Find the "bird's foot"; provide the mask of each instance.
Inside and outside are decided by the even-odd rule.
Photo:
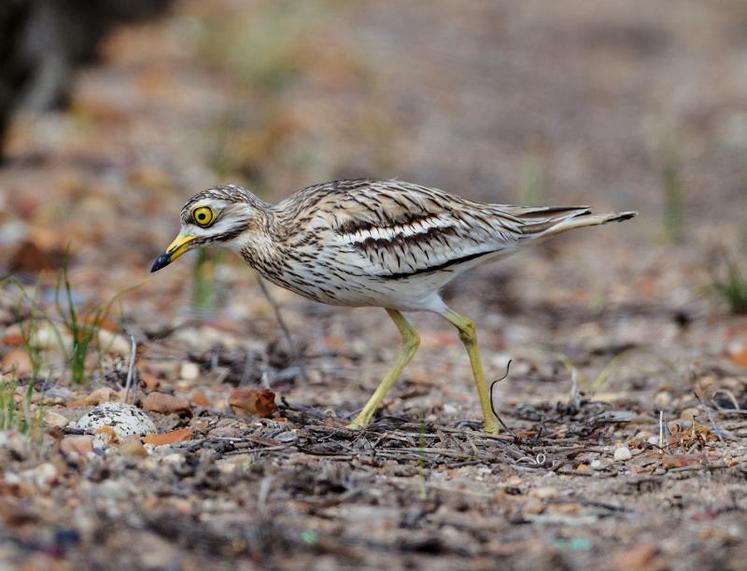
[[[493,417],[485,420],[484,425],[484,432],[491,435],[498,435],[498,426],[496,421]]]

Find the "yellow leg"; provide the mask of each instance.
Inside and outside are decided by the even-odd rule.
[[[387,393],[395,383],[404,368],[411,360],[420,344],[420,340],[417,332],[399,311],[387,308],[387,312],[398,328],[403,340],[403,346],[393,366],[385,376],[365,406],[352,423],[348,425],[348,429],[361,429],[367,426]]]
[[[489,389],[484,376],[476,334],[475,326],[473,322],[467,318],[458,314],[449,308],[442,316],[455,326],[459,332],[459,337],[464,345],[469,357],[474,379],[484,418],[484,428],[486,433],[493,434],[497,434],[497,423],[491,405]]]

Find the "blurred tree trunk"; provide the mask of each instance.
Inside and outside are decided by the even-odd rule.
[[[23,0],[7,0],[0,4],[0,162],[3,157],[3,144],[11,113],[17,107],[22,94],[18,87],[24,84],[27,73],[27,67],[24,63],[23,43],[31,10],[31,3]]]
[[[168,9],[173,0],[0,0],[0,162],[3,157],[4,136],[13,112],[21,108],[37,113],[54,108],[64,107],[68,103],[75,67],[95,61],[99,43],[117,24],[157,17]]]

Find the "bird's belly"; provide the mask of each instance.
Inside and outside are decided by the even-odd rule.
[[[286,275],[280,279],[276,276],[266,276],[278,285],[315,301],[332,305],[355,307],[373,306],[390,308],[405,311],[434,310],[434,296],[438,300],[438,290],[456,275],[452,273],[443,271],[430,274],[421,274],[407,278],[389,279],[376,276],[363,276],[352,274],[336,274],[321,272],[309,273],[297,270],[292,276]]]

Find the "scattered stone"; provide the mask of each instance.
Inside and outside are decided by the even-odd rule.
[[[728,348],[727,352],[733,363],[742,368],[747,368],[747,343],[738,341],[731,343]]]
[[[249,454],[242,454],[219,460],[216,465],[219,470],[224,473],[232,473],[244,470],[250,467],[254,462],[254,458]]]
[[[192,394],[191,399],[192,404],[204,408],[209,408],[209,402],[204,392],[200,391],[196,391],[196,392]]]
[[[655,394],[654,399],[654,406],[659,410],[665,410],[669,408],[672,402],[672,394],[667,391],[660,391]]]
[[[45,462],[33,468],[25,471],[20,474],[22,479],[27,482],[31,482],[40,489],[47,490],[56,484],[58,480],[58,471],[55,465],[49,462]]]
[[[109,331],[103,327],[98,330],[98,341],[99,345],[104,352],[119,355],[125,357],[129,357],[131,350],[131,340],[123,335]]]
[[[558,489],[553,487],[543,487],[534,489],[529,492],[529,496],[539,499],[549,499],[556,498],[559,494]]]
[[[185,458],[183,454],[176,452],[162,456],[161,460],[163,463],[172,465],[176,466],[180,466],[184,464]]]
[[[151,434],[156,432],[156,426],[146,413],[132,405],[116,402],[107,402],[94,408],[78,420],[74,427],[90,432],[95,432],[102,427],[110,426],[118,438],[123,440],[130,436]]]
[[[589,465],[592,470],[601,470],[605,468],[605,465],[603,461],[599,459],[596,459],[591,461],[590,465]]]
[[[442,410],[445,415],[453,415],[457,414],[458,410],[457,407],[450,403],[447,403],[443,405]]]
[[[74,394],[70,389],[60,386],[54,386],[42,391],[42,396],[44,404],[65,404],[73,398]]]
[[[178,442],[187,441],[192,439],[194,435],[193,431],[188,428],[177,430],[168,432],[148,435],[143,438],[144,443],[153,445],[154,446],[159,446],[177,443]]]
[[[13,371],[18,376],[26,376],[32,373],[32,366],[31,361],[26,351],[22,349],[13,349],[8,352],[2,360],[1,367],[3,371]]]
[[[119,447],[119,453],[126,456],[135,457],[147,457],[148,453],[142,442],[140,437],[136,436],[132,436],[124,440]],[[145,436],[146,439],[153,436]]]
[[[636,418],[636,414],[634,412],[626,410],[609,410],[603,412],[596,416],[596,422],[613,423],[624,423],[631,422]]]
[[[51,427],[62,428],[68,425],[70,421],[63,415],[53,411],[47,411],[43,417],[43,421],[45,425]]]
[[[193,380],[198,378],[200,374],[200,369],[198,364],[190,361],[186,361],[181,364],[180,371],[180,378],[187,380]]]
[[[630,450],[627,446],[622,446],[615,449],[614,454],[614,461],[626,461],[632,459],[632,454]]]
[[[106,403],[115,400],[119,398],[119,393],[108,387],[102,387],[95,390],[85,397],[80,399],[76,399],[68,403],[69,407],[75,408],[79,407],[96,406],[102,403]]]
[[[546,509],[546,505],[542,502],[537,499],[530,499],[524,504],[523,509],[524,514],[531,515],[538,515],[543,513]]]
[[[258,416],[268,418],[272,416],[277,409],[274,392],[268,389],[260,388],[238,388],[231,391],[228,400],[228,404],[236,415]]]
[[[242,430],[236,427],[230,426],[219,426],[209,431],[208,436],[212,437],[227,438],[237,438],[241,436]]]
[[[160,385],[160,379],[151,373],[146,371],[141,370],[139,373],[139,377],[142,388],[147,393],[157,390]]]
[[[698,408],[693,407],[691,408],[687,408],[683,410],[680,414],[679,419],[690,423],[694,422],[696,417],[701,413]]]
[[[642,544],[623,551],[618,552],[613,558],[614,568],[620,571],[628,571],[632,570],[641,571],[662,571],[669,567],[659,556],[659,550],[655,545],[649,544]]]
[[[63,437],[60,443],[60,450],[68,454],[73,453],[82,455],[86,455],[94,452],[94,437],[89,435],[71,435]]]
[[[30,440],[20,433],[11,431],[0,431],[0,450],[9,451],[17,458],[22,459],[29,455],[30,451]]]
[[[143,399],[142,403],[144,410],[166,414],[179,414],[177,415],[191,414],[191,404],[184,398],[159,392],[151,392]]]
[[[95,489],[96,495],[110,500],[123,501],[129,499],[137,494],[137,488],[135,484],[124,478],[108,479],[100,483]]]

